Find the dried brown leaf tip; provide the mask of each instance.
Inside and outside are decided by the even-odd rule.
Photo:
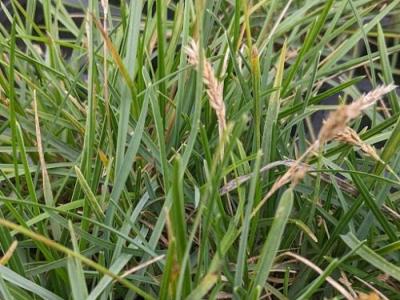
[[[396,88],[396,86],[392,84],[380,86],[368,93],[362,96],[357,100],[347,105],[340,106],[337,110],[331,113],[328,118],[324,123],[319,134],[319,144],[321,145],[335,138],[337,135],[345,130],[349,121],[359,116],[362,112],[364,110],[371,106],[383,96]]]
[[[223,83],[219,81],[216,77],[212,66],[208,60],[204,57],[203,64],[203,73],[202,75],[204,84],[205,84],[207,93],[209,97],[209,101],[210,105],[214,110],[217,116],[219,131],[219,135],[221,139],[224,131],[226,127],[226,113],[225,104],[223,100]],[[190,65],[197,66],[200,64],[200,49],[198,43],[193,40],[190,40],[189,44],[186,48],[186,53],[188,57],[188,61]]]

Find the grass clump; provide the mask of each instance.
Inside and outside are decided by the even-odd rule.
[[[400,133],[399,100],[395,85],[400,73],[398,54],[400,0],[388,1],[323,0],[301,1],[194,1],[190,0],[114,2],[91,0],[84,6],[62,1],[28,0],[26,5],[13,0],[0,3],[4,21],[0,26],[0,246],[0,299],[396,299],[400,299],[399,212]]]

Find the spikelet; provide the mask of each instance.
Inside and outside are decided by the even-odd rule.
[[[206,87],[206,90],[209,97],[209,102],[216,114],[218,122],[219,134],[221,140],[226,126],[226,113],[225,104],[223,100],[223,83],[218,80],[215,75],[212,66],[208,60],[204,57],[203,72],[203,81]],[[198,44],[194,40],[190,40],[189,44],[186,48],[186,52],[188,59],[189,64],[194,66],[198,66],[200,62],[200,50]]]
[[[344,105],[340,106],[337,110],[331,113],[328,118],[324,123],[320,131],[318,139],[320,146],[327,142],[331,140],[341,132],[343,132],[347,126],[347,124],[350,120],[354,119],[360,115],[362,111],[373,105],[377,101],[384,95],[395,89],[396,85],[391,84],[384,86],[380,86],[368,93],[362,96],[357,100],[348,105]]]
[[[363,152],[371,157],[375,160],[381,162],[381,160],[374,147],[362,141],[359,135],[352,128],[348,127],[346,127],[343,131],[338,133],[335,138],[336,140],[353,145],[360,148]]]
[[[294,162],[284,174],[276,181],[275,181],[273,185],[269,191],[258,204],[252,213],[252,218],[256,214],[271,196],[279,189],[283,186],[290,182],[292,188],[296,186],[304,177],[309,169],[309,167],[307,164],[301,163],[301,158]]]
[[[307,165],[303,164],[302,165],[299,161],[295,161],[297,162],[291,166],[284,175],[281,176],[273,185],[268,193],[264,198],[267,199],[273,195],[279,188],[286,184],[290,182],[292,187],[296,186],[304,177],[307,173],[308,169]]]

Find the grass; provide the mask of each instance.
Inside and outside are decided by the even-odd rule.
[[[117,5],[104,0],[89,0],[88,6],[73,11],[61,1],[28,0],[26,7],[14,0],[0,4],[8,22],[0,25],[0,258],[0,299],[396,299],[400,299],[400,177],[400,132],[399,97],[392,84],[399,80],[400,0],[387,1],[357,0],[243,1],[139,0]],[[43,21],[33,17],[38,6],[42,8]],[[327,111],[325,124],[317,118]]]

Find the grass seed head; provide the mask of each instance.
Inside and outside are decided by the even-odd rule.
[[[339,107],[336,111],[331,112],[328,118],[324,123],[320,131],[318,140],[321,145],[333,139],[339,134],[345,130],[349,121],[358,117],[362,112],[364,110],[370,107],[384,95],[395,89],[396,86],[392,84],[380,86],[366,94],[361,96],[359,99],[347,105],[343,105]]]
[[[221,139],[223,133],[226,128],[226,111],[225,104],[223,100],[223,83],[219,81],[216,77],[212,66],[208,60],[204,57],[203,70],[203,81],[206,87],[206,91],[209,98],[210,107],[211,106],[215,112],[217,117],[219,130],[219,135]],[[186,52],[188,59],[189,64],[197,67],[200,63],[200,49],[197,42],[190,40],[189,44],[186,48]]]
[[[374,159],[378,161],[382,161],[381,160],[374,147],[362,141],[362,140],[355,130],[349,127],[346,127],[343,131],[338,133],[335,138],[336,140],[349,144],[359,147],[364,153],[368,155]]]

